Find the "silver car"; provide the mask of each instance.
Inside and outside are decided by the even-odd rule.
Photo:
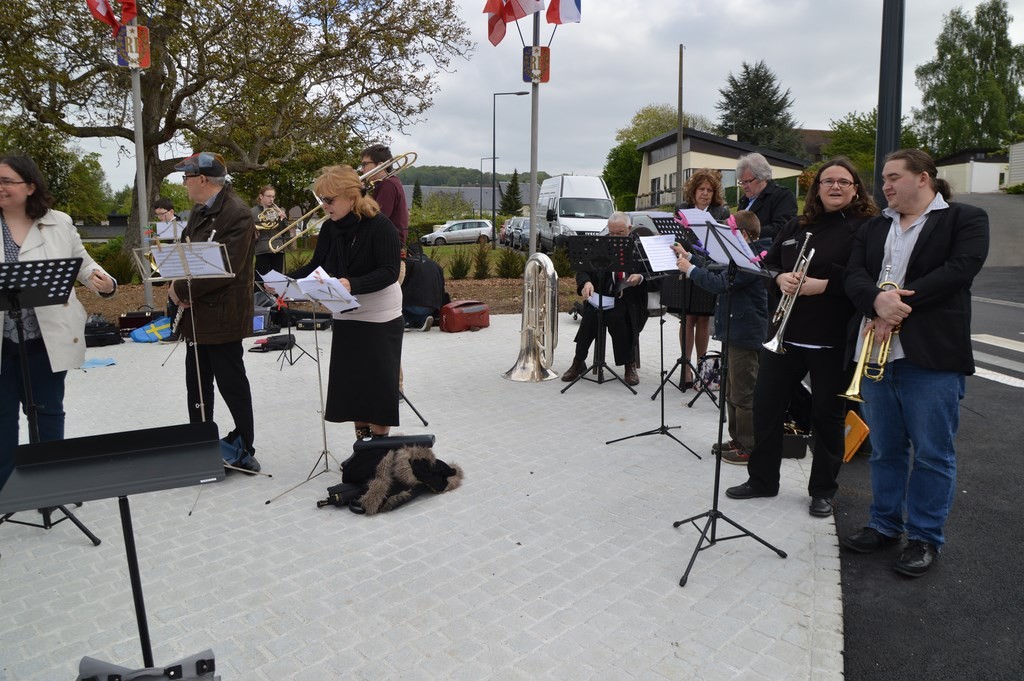
[[[420,242],[425,245],[441,246],[446,244],[469,243],[489,243],[495,234],[490,220],[482,220],[470,219],[464,220],[449,221],[434,231],[421,237]]]

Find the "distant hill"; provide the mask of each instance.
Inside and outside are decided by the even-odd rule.
[[[401,173],[399,177],[404,185],[413,186],[418,180],[421,186],[450,187],[477,186],[481,185],[481,174],[479,168],[466,168],[446,166],[428,166],[414,165]],[[529,184],[529,168],[524,171],[519,169],[519,180],[521,184]],[[483,176],[483,185],[489,187],[491,183],[491,173],[485,169]],[[506,182],[511,180],[512,174],[497,173],[498,182]],[[551,176],[544,172],[538,171],[538,183]]]

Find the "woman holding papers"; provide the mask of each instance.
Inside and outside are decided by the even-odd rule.
[[[65,415],[63,408],[65,378],[68,370],[81,366],[85,357],[84,333],[86,312],[73,289],[67,303],[21,310],[24,344],[20,346],[16,323],[9,313],[0,312],[0,323],[3,327],[2,362],[0,369],[0,487],[13,469],[15,450],[19,441],[19,412],[27,407],[23,390],[21,349],[25,354],[37,416],[40,441],[63,440]],[[27,156],[0,156],[0,218],[3,246],[0,256],[0,263],[20,262],[80,257],[83,261],[77,279],[86,287],[104,296],[113,295],[117,284],[86,252],[75,227],[67,214],[50,209],[52,202],[47,183],[35,163]]]
[[[875,203],[862,184],[855,167],[845,158],[835,158],[824,163],[816,174],[802,215],[790,221],[779,233],[761,263],[776,275],[774,281],[782,295],[796,295],[785,329],[782,354],[763,350],[754,395],[754,420],[755,446],[749,458],[747,482],[726,490],[729,497],[737,499],[771,496],[778,494],[783,443],[783,424],[789,405],[804,376],[809,373],[812,387],[812,427],[815,442],[808,486],[810,515],[826,518],[832,514],[832,500],[838,488],[837,479],[844,452],[844,424],[846,405],[841,395],[850,379],[844,360],[847,326],[856,311],[844,292],[843,277],[855,233],[868,218],[879,213]],[[814,250],[802,285],[793,269],[806,239],[805,257]]]
[[[334,422],[354,421],[357,437],[388,435],[391,426],[399,424],[399,373],[404,327],[401,309],[402,295],[398,282],[401,247],[396,229],[381,213],[376,201],[362,193],[363,186],[356,171],[346,165],[324,168],[314,184],[314,193],[320,198],[328,218],[321,229],[311,262],[289,275],[296,278],[306,277],[320,266],[358,300],[359,307],[334,316],[328,390],[325,419]]]
[[[683,309],[679,311],[685,314],[679,331],[681,348],[686,359],[684,388],[689,388],[694,384],[689,363],[696,344],[697,360],[707,353],[710,334],[710,319],[715,309],[715,295],[691,284],[686,280],[681,282],[669,280],[666,285],[678,285],[683,287],[682,295]],[[730,217],[730,211],[725,202],[720,177],[720,171],[708,169],[700,169],[692,174],[683,191],[684,201],[677,206],[677,210],[693,208],[706,211],[718,222],[723,223]]]

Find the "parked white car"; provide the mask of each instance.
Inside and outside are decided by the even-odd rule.
[[[440,246],[448,244],[467,243],[489,243],[494,237],[493,226],[489,220],[479,220],[471,219],[465,220],[448,221],[443,225],[439,225],[435,231],[420,237],[420,242],[424,245],[431,245]]]

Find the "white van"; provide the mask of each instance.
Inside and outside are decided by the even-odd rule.
[[[606,226],[608,218],[614,210],[611,197],[603,178],[594,176],[563,175],[544,180],[538,195],[537,213],[540,219],[538,228],[541,251],[547,251],[564,242],[566,236],[596,234]]]

